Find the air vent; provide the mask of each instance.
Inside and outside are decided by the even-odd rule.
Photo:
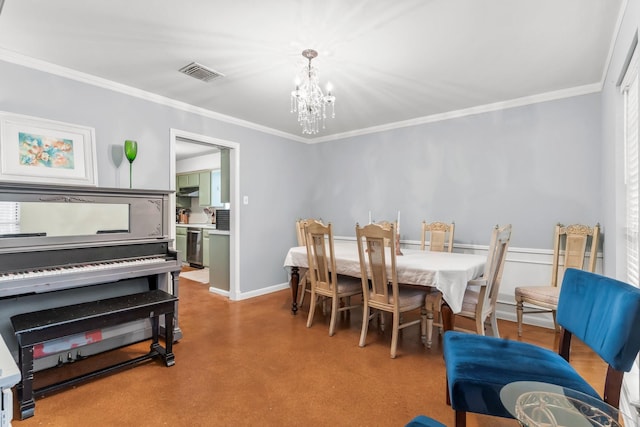
[[[207,82],[219,77],[224,77],[224,75],[202,65],[196,62],[192,62],[179,70],[181,72],[185,74],[200,80]]]

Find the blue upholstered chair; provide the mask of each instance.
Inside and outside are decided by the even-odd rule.
[[[455,425],[461,427],[466,425],[466,412],[513,418],[501,402],[500,393],[503,386],[518,381],[532,381],[548,383],[576,390],[603,400],[610,405],[618,408],[623,374],[631,369],[640,348],[640,289],[616,280],[581,270],[566,269],[561,288],[556,319],[562,330],[558,353],[533,345],[517,341],[451,331],[445,333],[443,347],[448,385],[447,400],[455,411]],[[570,346],[572,334],[584,342],[609,365],[606,375],[603,398],[569,365]]]

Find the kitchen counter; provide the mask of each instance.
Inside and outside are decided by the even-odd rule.
[[[176,227],[191,228],[200,228],[207,231],[209,235],[230,235],[229,230],[216,230],[216,224],[204,223],[190,223],[186,224],[182,223],[176,223]]]
[[[188,228],[190,227],[195,228],[199,228],[211,230],[215,230],[216,228],[216,224],[206,223],[176,223],[176,227],[184,227]]]

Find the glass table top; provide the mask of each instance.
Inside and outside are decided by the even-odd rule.
[[[523,426],[530,427],[538,426],[551,427],[583,427],[605,426],[616,427],[620,426],[629,427],[635,425],[634,421],[619,410],[609,405],[600,399],[575,390],[547,383],[526,381],[511,383],[503,387],[500,394],[503,405]]]

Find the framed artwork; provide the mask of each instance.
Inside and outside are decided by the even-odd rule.
[[[97,186],[97,168],[94,129],[87,127],[17,114],[0,112],[0,181],[13,181],[17,182],[93,186]]]

